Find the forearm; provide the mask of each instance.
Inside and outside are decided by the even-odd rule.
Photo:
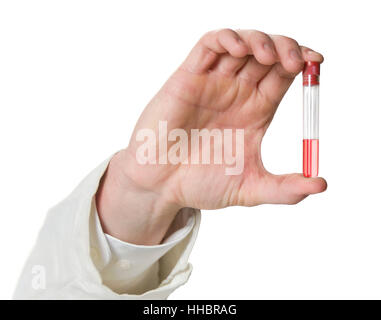
[[[177,204],[170,201],[162,194],[155,190],[149,189],[145,189],[138,185],[126,174],[123,151],[118,153],[112,158],[96,195],[96,203],[103,230],[106,233],[123,241],[135,244],[146,245],[155,245],[161,243],[173,220],[177,212],[182,208]]]

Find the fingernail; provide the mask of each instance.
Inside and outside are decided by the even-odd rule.
[[[301,54],[296,50],[294,49],[290,51],[290,55],[292,59],[300,61],[301,60],[302,60]]]
[[[275,56],[276,54],[275,50],[272,46],[267,43],[264,43],[263,48],[264,46],[264,50],[270,52]]]
[[[315,51],[311,50],[310,50],[307,52],[308,56],[315,57],[319,57],[319,59],[322,55],[319,53]]]

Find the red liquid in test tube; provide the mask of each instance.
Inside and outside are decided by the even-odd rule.
[[[309,61],[305,63],[303,74],[303,173],[305,177],[318,177],[319,161],[319,87],[320,63]]]

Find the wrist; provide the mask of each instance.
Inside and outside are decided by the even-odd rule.
[[[96,203],[99,216],[102,226],[104,232],[123,241],[135,244],[144,245],[155,245],[160,244],[177,213],[181,208],[177,203],[170,201],[167,197],[156,190],[152,190],[141,186],[128,175],[125,169],[126,166],[125,149],[115,155],[111,160],[107,169],[101,181],[96,197]]]

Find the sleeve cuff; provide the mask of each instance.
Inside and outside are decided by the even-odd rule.
[[[94,217],[95,221],[95,237],[93,245],[99,248],[99,255],[102,261],[99,261],[98,265],[99,269],[103,269],[106,265],[112,261],[116,262],[117,265],[128,267],[129,273],[134,275],[138,275],[148,269],[153,263],[157,261],[171,249],[176,245],[187,237],[193,228],[195,223],[195,215],[193,211],[182,210],[178,213],[161,244],[149,246],[132,244],[118,239],[110,235],[103,233],[97,210],[95,207]]]
[[[91,257],[97,269],[100,273],[104,284],[115,292],[120,293],[129,293],[140,294],[155,288],[160,285],[159,264],[159,260],[178,244],[184,240],[192,231],[196,222],[196,215],[194,210],[190,210],[184,209],[179,211],[170,227],[161,244],[149,246],[132,244],[132,243],[125,242],[103,232],[94,200],[93,211],[90,218],[90,225],[92,225],[90,232],[91,246]]]

